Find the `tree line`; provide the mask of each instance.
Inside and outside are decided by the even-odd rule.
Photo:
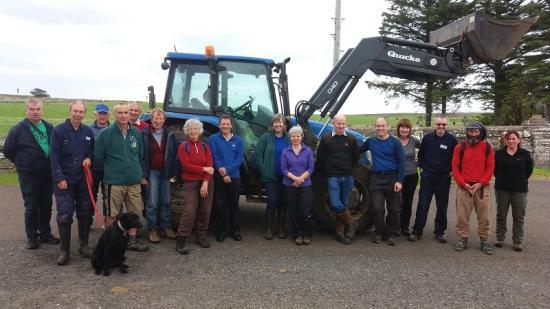
[[[543,114],[549,119],[550,105],[550,0],[509,0],[505,1],[493,0],[388,0],[390,5],[387,11],[383,13],[383,20],[379,31],[381,35],[428,42],[430,32],[475,11],[481,11],[502,19],[516,19],[526,17],[540,16],[538,20],[524,36],[518,45],[507,58],[474,65],[470,67],[467,75],[448,80],[435,79],[424,82],[415,82],[392,79],[383,79],[379,81],[366,81],[369,88],[380,90],[389,98],[406,97],[425,110],[425,125],[430,127],[433,113],[446,113],[457,111],[464,105],[469,105],[474,101],[481,102],[483,109],[489,113],[479,119],[486,124],[501,125],[518,125],[535,114]]]

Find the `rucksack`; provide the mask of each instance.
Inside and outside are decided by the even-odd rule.
[[[188,141],[185,141],[181,144],[183,144],[188,155],[190,154],[190,147]],[[204,152],[206,153],[206,146],[204,142],[202,141],[200,141],[201,144]]]
[[[464,156],[465,149],[467,145],[467,141],[463,141],[460,143],[461,147],[459,157],[460,160],[459,165],[459,170],[462,171],[462,160]],[[484,141],[486,145],[485,159],[487,159],[489,157],[490,153],[492,147],[490,143],[486,141]]]

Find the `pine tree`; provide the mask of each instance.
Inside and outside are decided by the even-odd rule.
[[[384,12],[382,24],[379,31],[381,35],[425,42],[429,42],[429,36],[430,32],[472,12],[474,4],[464,0],[455,1],[451,0],[389,0],[390,4],[388,11]],[[463,79],[458,78],[446,81],[435,79],[424,82],[415,82],[399,80],[367,81],[368,87],[383,91],[388,99],[404,96],[410,99],[425,109],[425,125],[430,126],[434,108],[446,113],[450,104],[457,107],[470,92],[457,88]]]

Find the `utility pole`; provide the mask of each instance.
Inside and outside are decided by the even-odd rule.
[[[336,65],[340,57],[340,39],[341,21],[343,20],[341,17],[341,0],[336,0],[335,17],[333,18],[335,25],[335,29],[334,34],[331,35],[334,37],[333,62],[333,66],[337,66]]]

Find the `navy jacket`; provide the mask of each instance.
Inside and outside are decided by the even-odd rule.
[[[33,125],[29,119],[24,119],[13,127],[9,132],[4,144],[3,154],[15,164],[18,173],[25,173],[47,175],[51,175],[50,165],[50,161],[39,145],[31,131],[30,126]],[[43,120],[42,121],[46,128],[48,138],[50,137],[53,129],[53,125]]]
[[[66,120],[65,122],[55,127],[52,133],[50,141],[52,176],[54,183],[64,180],[70,183],[76,183],[83,180],[84,173],[82,164],[84,159],[92,157],[94,146],[94,141],[93,132],[88,126],[81,124],[79,129],[75,130],[71,125],[70,120]]]
[[[452,158],[454,149],[458,142],[455,136],[447,132],[440,138],[434,131],[425,135],[422,140],[418,155],[418,166],[424,170],[422,171],[434,174],[447,174],[451,172],[452,168]]]
[[[228,175],[233,179],[240,179],[240,166],[242,165],[244,158],[244,150],[242,138],[234,134],[227,142],[221,133],[215,133],[208,138],[208,144],[211,150],[215,172],[214,176],[220,177],[218,170],[219,168],[224,167]]]

